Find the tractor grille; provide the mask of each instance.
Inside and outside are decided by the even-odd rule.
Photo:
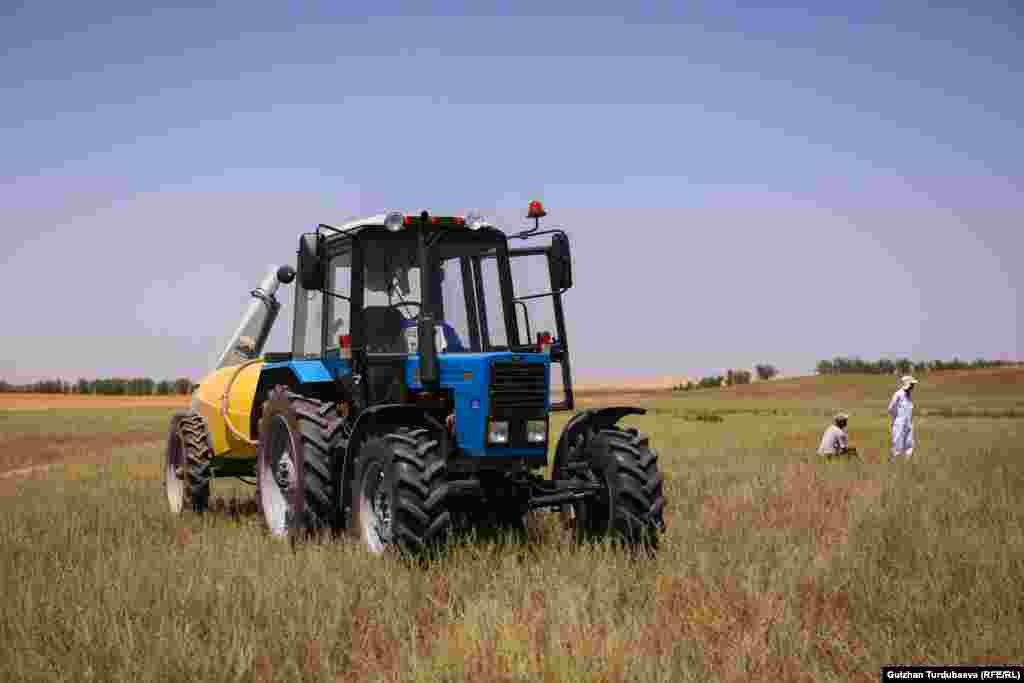
[[[539,363],[529,364],[510,362],[496,362],[492,365],[490,381],[490,396],[491,414],[497,416],[510,413],[527,413],[544,415],[548,392],[544,365]]]

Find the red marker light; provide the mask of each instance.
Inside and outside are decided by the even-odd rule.
[[[541,202],[537,200],[530,201],[527,217],[537,219],[546,216],[546,213]]]
[[[453,217],[435,216],[431,216],[429,220],[432,225],[466,225],[466,218],[459,216]],[[421,217],[412,215],[405,215],[402,221],[405,226],[418,225]]]

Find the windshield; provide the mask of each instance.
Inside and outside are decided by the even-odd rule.
[[[420,269],[415,259],[416,253],[415,244],[404,241],[390,240],[385,244],[368,243],[364,253],[363,284],[363,317],[366,348],[368,353],[411,353],[416,351],[416,321],[423,305],[420,287]],[[438,351],[442,349],[441,344],[437,344]]]
[[[367,351],[382,353],[415,353],[418,348],[416,324],[425,307],[431,309],[437,322],[436,347],[440,353],[477,352],[506,345],[502,301],[495,261],[493,240],[469,239],[446,235],[436,244],[438,258],[434,284],[435,301],[424,301],[421,289],[421,269],[417,257],[417,238],[412,233],[363,240],[363,306]],[[346,267],[349,260],[335,259],[334,269]],[[486,254],[492,257],[481,260]]]

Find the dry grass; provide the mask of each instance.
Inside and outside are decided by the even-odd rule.
[[[849,540],[850,524],[854,518],[852,505],[865,505],[882,494],[882,485],[875,479],[829,479],[822,475],[823,464],[792,464],[783,468],[779,484],[767,490],[756,488],[747,483],[734,487],[737,491],[710,499],[704,505],[702,520],[706,528],[728,529],[740,526],[762,530],[766,532],[795,530],[806,534],[813,545],[816,560],[822,562]]]
[[[109,461],[109,452],[115,449],[163,440],[166,436],[166,417],[171,412],[165,407],[140,406],[112,408],[105,406],[88,410],[77,408],[61,408],[51,405],[46,408],[34,411],[22,410],[0,410],[0,476],[28,468],[40,468],[57,463],[104,463]]]
[[[57,463],[78,462],[104,463],[109,461],[109,452],[117,448],[157,441],[166,436],[155,430],[146,432],[122,434],[93,434],[79,435],[72,433],[18,435],[0,442],[3,450],[0,454],[0,476],[6,473],[32,467]]]
[[[48,410],[89,409],[152,408],[188,408],[190,396],[111,396],[43,394],[0,393],[0,411],[31,411]]]
[[[1024,529],[1022,420],[951,417],[918,419],[919,461],[891,467],[879,456],[866,463],[817,464],[810,458],[832,400],[854,413],[851,436],[862,452],[884,454],[886,386],[871,379],[828,379],[815,400],[778,381],[773,394],[745,398],[729,390],[657,399],[650,414],[629,421],[651,435],[667,477],[669,530],[658,557],[642,561],[605,546],[573,547],[550,516],[531,520],[530,544],[461,541],[425,567],[370,556],[351,540],[290,546],[267,537],[242,486],[214,482],[222,501],[205,517],[169,517],[159,487],[161,445],[118,440],[163,433],[170,411],[0,413],[0,457],[12,447],[42,454],[47,433],[80,436],[74,462],[28,478],[0,481],[0,643],[0,681],[153,681],[868,681],[887,663],[1006,663],[1024,660]],[[1021,404],[1024,388],[986,379],[974,384],[939,384],[917,398],[923,408],[963,407],[966,395],[996,410]],[[684,419],[691,412],[721,415],[719,423]]]

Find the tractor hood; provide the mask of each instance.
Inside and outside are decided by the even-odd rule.
[[[456,406],[456,430],[460,446],[467,455],[480,456],[527,456],[546,451],[546,445],[529,447],[514,437],[507,446],[486,445],[485,435],[488,419],[501,419],[513,422],[512,433],[516,434],[516,426],[532,417],[545,418],[550,409],[550,356],[541,353],[485,352],[472,353],[442,354],[438,355],[441,387],[452,390]],[[420,389],[418,356],[410,356],[406,366],[406,383],[412,389]]]

